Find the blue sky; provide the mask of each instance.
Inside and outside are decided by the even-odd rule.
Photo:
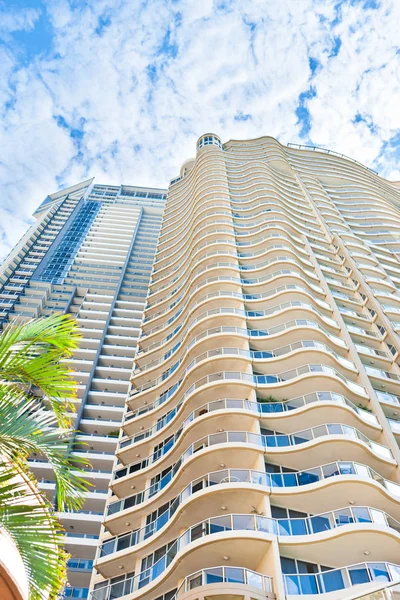
[[[400,37],[398,33],[400,2],[395,0],[11,0],[0,0],[0,256],[4,256],[27,228],[32,211],[48,193],[91,176],[104,183],[166,186],[179,170],[181,163],[194,154],[196,137],[211,130],[220,135],[223,140],[273,135],[283,143],[294,142],[324,146],[354,157],[389,178],[400,180]]]

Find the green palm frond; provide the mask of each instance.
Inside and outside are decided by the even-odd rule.
[[[80,336],[76,322],[67,315],[55,315],[50,317],[31,321],[27,323],[12,323],[0,334],[0,527],[7,532],[17,546],[25,566],[30,588],[30,600],[53,600],[62,590],[66,580],[67,555],[63,549],[64,537],[61,526],[50,503],[39,491],[35,480],[30,472],[28,458],[34,454],[45,458],[53,469],[56,486],[57,510],[76,510],[81,507],[89,484],[83,478],[84,472],[80,467],[87,461],[71,455],[71,446],[74,433],[70,426],[69,411],[74,412],[71,399],[75,397],[76,384],[72,378],[70,369],[65,361],[77,347]]]
[[[55,314],[44,318],[33,319],[24,323],[14,322],[6,327],[1,337],[0,348],[7,347],[9,348],[20,342],[28,342],[43,344],[56,347],[63,353],[70,355],[78,346],[78,342],[80,337],[76,321],[67,315],[59,314]],[[0,354],[4,354],[1,349]]]
[[[12,539],[18,549],[24,565],[29,585],[29,594],[30,600],[37,600],[54,599],[62,590],[66,581],[66,564],[68,556],[63,550],[64,537],[60,523],[46,500],[37,492],[27,476],[21,470],[11,469],[7,463],[0,463],[0,520],[1,526]]]
[[[69,357],[77,347],[80,336],[76,321],[66,315],[54,315],[49,317],[35,320],[25,323],[12,323],[4,331],[0,337],[0,385],[10,387],[14,392],[23,391],[29,394],[33,386],[40,390],[50,404],[61,426],[68,424],[67,412],[72,409],[71,399],[76,396],[76,383],[73,378],[71,370],[65,362],[65,358]]]
[[[27,402],[25,396],[16,397],[15,393],[0,387],[0,454],[9,461],[21,463],[30,455],[36,453],[46,457],[54,472],[57,492],[57,505],[59,510],[69,509],[76,510],[82,505],[83,499],[82,494],[88,489],[88,485],[82,477],[83,472],[78,466],[84,464],[83,460],[77,457],[73,458],[74,465],[67,456],[68,446],[73,434],[73,430],[56,427],[56,420],[53,413],[42,406],[38,400],[33,399]]]

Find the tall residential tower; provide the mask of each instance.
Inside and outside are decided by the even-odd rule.
[[[400,579],[400,471],[399,467],[400,413],[400,189],[357,162],[335,154],[283,146],[271,137],[223,143],[210,133],[198,139],[196,159],[187,161],[170,185],[127,404],[92,583],[91,600],[258,600],[308,598],[317,594],[326,600],[351,599],[391,585]]]
[[[71,446],[71,454],[88,460],[85,478],[93,485],[81,511],[60,514],[66,533],[66,550],[73,555],[69,563],[67,597],[86,598],[100,529],[129,382],[166,195],[164,190],[124,186],[94,185],[90,180],[48,196],[35,213],[36,222],[6,259],[0,271],[0,318],[3,323],[13,318],[21,319],[48,315],[54,312],[70,313],[76,317],[81,328],[82,340],[71,361],[79,387],[73,416],[77,433]],[[30,465],[39,482],[40,488],[52,501],[55,487],[52,469],[41,457],[32,457]]]

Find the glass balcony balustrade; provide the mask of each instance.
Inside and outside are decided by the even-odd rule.
[[[319,294],[324,294],[323,290],[317,285],[311,282],[303,275],[296,271],[289,269],[282,270],[276,271],[264,277],[252,280],[252,284],[246,284],[243,279],[230,276],[216,276],[202,281],[192,289],[192,295],[196,290],[204,287],[206,289],[211,284],[219,282],[230,282],[238,284],[239,286],[246,285],[258,285],[268,280],[284,276],[290,276],[302,279],[306,282],[309,288]],[[169,298],[176,295],[179,291],[185,287],[184,284],[181,284],[175,288],[166,296],[160,299],[155,303],[151,305],[148,302],[146,309],[150,308],[157,305],[165,302]]]
[[[262,487],[272,495],[275,488],[289,488],[310,485],[333,477],[344,476],[354,476],[375,481],[387,490],[392,496],[400,498],[400,484],[387,480],[374,470],[364,464],[348,461],[338,461],[297,472],[281,472],[275,473],[242,469],[225,469],[210,473],[191,482],[184,489],[170,504],[168,508],[142,530],[142,534],[138,533],[136,537],[143,539],[152,536],[162,528],[185,500],[203,489],[224,484],[249,484]],[[149,487],[144,491],[111,503],[107,506],[106,517],[111,516],[147,501],[157,493],[163,490],[171,478],[165,475],[165,480],[161,479],[157,484]]]
[[[263,401],[255,402],[245,399],[219,399],[205,404],[193,411],[183,422],[181,426],[184,429],[197,418],[211,412],[222,410],[240,410],[251,411],[259,417],[273,413],[289,412],[300,408],[304,406],[318,402],[332,402],[343,406],[347,406],[357,413],[363,421],[380,429],[380,427],[377,417],[372,413],[357,406],[345,397],[340,394],[327,391],[325,392],[315,392],[302,396],[280,402],[278,401]],[[179,403],[153,426],[130,437],[131,443],[136,443],[153,435],[165,428],[178,413],[184,403]],[[131,421],[128,418],[126,422]],[[124,443],[125,439],[120,441]]]
[[[322,331],[328,339],[338,346],[347,349],[346,343],[339,337],[332,334],[319,324],[308,319],[296,319],[263,330],[249,329],[241,327],[231,327],[223,326],[204,331],[186,344],[186,353],[195,344],[202,339],[216,333],[232,333],[248,337],[268,337],[295,327],[309,327]],[[199,320],[212,316],[235,314],[242,316],[239,312],[234,312],[239,309],[215,309],[215,311],[208,311],[190,323],[186,330],[186,334],[190,331]],[[145,364],[142,368],[143,371],[162,363],[168,358],[174,354],[181,345],[181,341],[178,341],[172,349],[167,351],[162,357],[158,359]],[[141,350],[141,353],[152,351],[165,344],[171,339],[180,331],[182,326],[180,324],[176,329],[163,340],[154,343]]]
[[[158,280],[153,275],[159,274],[170,266],[174,263],[182,260],[182,258],[187,256],[187,252],[183,252],[175,257],[174,259],[169,261],[156,268],[155,267],[161,260],[165,260],[165,258],[161,258],[155,261],[154,266],[152,273],[153,276],[152,281],[155,282]],[[219,246],[223,244],[229,245],[233,247],[237,247],[232,239],[224,238],[218,238],[210,241],[205,242],[202,244],[196,244],[196,254],[204,248],[211,246]],[[161,275],[160,279],[165,276]],[[171,275],[174,271],[170,271]]]
[[[191,361],[182,373],[182,378],[188,374],[196,365],[212,357],[227,355],[245,358],[251,361],[256,361],[276,358],[296,351],[300,349],[313,349],[326,352],[334,357],[340,365],[347,369],[357,373],[357,370],[353,362],[339,355],[324,343],[311,340],[304,340],[267,351],[251,351],[242,349],[237,347],[225,348],[217,348],[204,352]],[[134,389],[134,392],[139,393],[159,385],[175,372],[185,359],[183,358],[171,366],[159,377],[147,382],[141,386]]]
[[[314,574],[305,574],[283,575],[286,595],[308,595],[323,594],[353,587],[361,584],[385,582],[398,582],[400,578],[400,567],[394,563],[376,562],[362,563],[337,569],[327,570],[323,572]],[[273,585],[272,578],[250,570],[239,567],[230,567],[222,566],[204,569],[187,576],[174,595],[170,600],[177,600],[184,594],[202,586],[224,583],[240,585],[246,585],[266,593],[273,591]],[[112,596],[102,595],[96,595],[92,600],[108,600]]]
[[[175,258],[166,265],[167,266],[173,262],[177,259],[179,259],[183,256],[187,249],[186,245],[185,243],[178,246],[175,244],[171,244],[164,248],[159,248],[156,253],[155,266],[159,265],[163,261],[175,255]],[[233,236],[232,228],[229,222],[229,228],[223,229],[211,229],[208,225],[204,234],[197,238],[197,243],[201,240],[207,238],[211,235],[218,235],[222,234],[226,235]],[[183,246],[184,252],[180,254],[178,252]],[[173,247],[175,249],[168,252],[165,252]],[[199,248],[203,247],[203,245],[200,245]],[[164,267],[158,267],[159,269]]]
[[[323,594],[341,590],[352,587],[357,585],[375,582],[391,582],[400,581],[400,566],[392,563],[378,562],[371,562],[367,563],[362,563],[342,568],[329,570],[313,574],[283,574],[285,589],[287,595],[308,595]]]
[[[364,387],[348,379],[335,369],[326,365],[320,364],[306,365],[277,374],[265,375],[226,371],[217,372],[206,376],[192,384],[182,395],[177,403],[178,405],[182,402],[197,389],[214,382],[226,380],[235,380],[242,381],[257,388],[266,385],[281,384],[306,375],[319,373],[324,374],[339,380],[344,383],[348,390],[367,400],[368,395]],[[172,397],[179,388],[182,381],[181,379],[163,393],[152,403],[143,406],[133,411],[131,416],[148,412],[164,404],[168,399]],[[132,398],[139,392],[135,389],[130,396]],[[237,351],[237,355],[240,355],[240,349],[232,349]]]
[[[219,262],[207,265],[190,274],[190,280],[193,280],[193,277],[197,276],[212,269],[222,269],[227,268],[239,271],[239,266],[237,263],[223,262]],[[148,297],[155,295],[168,288],[176,281],[181,277],[177,276],[162,286],[152,291],[148,291]],[[186,287],[187,283],[188,276],[186,280],[181,283],[179,287]],[[231,253],[236,257],[236,253]]]
[[[171,478],[179,470],[180,466],[199,450],[203,448],[221,444],[245,444],[254,445],[265,450],[269,448],[281,448],[299,445],[327,436],[342,436],[362,442],[377,456],[385,461],[394,462],[391,450],[385,446],[372,441],[354,427],[335,423],[318,426],[290,434],[279,434],[265,435],[240,431],[231,431],[212,434],[204,437],[190,445],[173,466],[169,474]],[[181,431],[160,448],[141,461],[130,465],[121,467],[114,471],[113,478],[115,480],[137,472],[155,463],[171,450],[180,436]]]
[[[272,578],[261,574],[251,570],[238,567],[226,566],[220,566],[207,569],[203,569],[186,577],[184,581],[177,591],[175,598],[179,598],[184,593],[205,585],[224,583],[238,584],[246,585],[257,589],[264,593],[273,592]]]
[[[378,390],[374,390],[376,395],[377,395],[379,401],[383,403],[387,403],[399,406],[400,404],[400,397],[397,396],[393,394],[391,394],[387,392],[383,392]]]
[[[400,523],[384,512],[370,507],[357,507],[353,506],[303,518],[274,519],[253,514],[233,514],[214,517],[200,522],[187,529],[170,547],[153,566],[133,576],[128,593],[132,593],[143,588],[151,583],[164,573],[179,552],[193,542],[212,535],[238,531],[251,531],[273,537],[304,536],[319,534],[349,525],[375,525],[388,528],[400,535]],[[99,549],[99,558],[110,556],[117,552],[124,551],[136,543],[134,532],[104,542]]]
[[[236,251],[226,249],[221,250],[215,250],[208,253],[204,254],[191,266],[191,270],[195,266],[201,263],[208,258],[216,256],[230,256],[236,258],[238,256]],[[157,278],[153,277],[150,285],[151,288],[164,279],[167,279],[167,288],[168,286],[168,280],[176,273],[181,275],[183,271],[182,266],[182,262],[181,260],[177,267],[161,276]],[[195,276],[198,272],[196,270],[192,276]],[[158,289],[165,289],[165,286],[163,286]],[[155,293],[159,290],[154,290],[153,293]],[[189,265],[185,268],[187,268],[191,265]]]

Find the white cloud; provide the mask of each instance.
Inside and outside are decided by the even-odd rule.
[[[1,13],[0,11],[1,18],[0,21],[0,33],[3,39],[10,40],[10,34],[17,31],[28,31],[33,29],[37,20],[41,14],[40,10],[30,8],[26,9],[12,10],[3,9],[0,4]]]
[[[215,131],[224,139],[274,135],[283,142],[312,140],[372,165],[376,160],[381,173],[400,178],[398,168],[399,148],[389,142],[400,133],[400,82],[396,24],[400,19],[400,5],[394,0],[385,0],[376,8],[371,0],[350,1],[326,0],[178,0],[168,3],[150,0],[144,3],[121,0],[44,0],[53,30],[53,54],[34,56],[29,63],[22,64],[6,45],[0,47],[0,133],[2,142],[0,163],[1,205],[16,216],[12,224],[5,214],[1,222],[6,247],[16,242],[32,211],[47,194],[55,191],[60,183],[67,185],[94,174],[99,182],[166,186],[179,170],[182,161],[194,154],[196,137],[207,131]],[[33,30],[39,12],[34,10],[7,22],[6,37],[17,27]],[[315,95],[302,96],[303,112],[297,113],[300,95],[309,92],[311,85]]]

